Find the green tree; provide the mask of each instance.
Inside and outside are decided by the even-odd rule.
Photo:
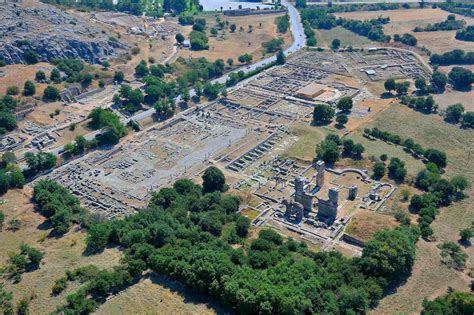
[[[427,86],[426,81],[424,78],[419,78],[415,80],[415,87],[422,92],[424,92],[425,91]]]
[[[180,33],[176,34],[175,38],[176,40],[179,44],[183,44],[183,43],[185,39],[184,35]]]
[[[216,167],[212,166],[207,168],[202,176],[203,184],[203,192],[207,193],[217,191],[222,191],[226,190],[225,177],[221,170]]]
[[[234,33],[236,29],[236,25],[234,24],[230,24],[230,26],[229,27],[231,32]]]
[[[142,60],[135,68],[135,75],[139,77],[143,77],[149,74],[149,70],[147,64],[145,60]]]
[[[336,118],[336,122],[337,122],[339,126],[344,127],[344,125],[348,122],[348,118],[347,115],[338,115]]]
[[[2,171],[0,171],[0,195],[6,193],[10,187],[10,180],[9,176],[8,176]]]
[[[464,112],[464,108],[462,104],[460,103],[456,103],[458,104],[454,104],[447,107],[446,112],[445,121],[452,123],[459,123],[461,120]]]
[[[461,127],[466,128],[474,128],[474,112],[467,112],[463,115],[461,123]]]
[[[375,277],[381,277],[389,281],[396,281],[405,277],[410,274],[415,258],[415,245],[416,235],[409,227],[404,227],[391,230],[384,230],[377,232],[372,240],[368,241],[364,247],[362,255],[362,264],[366,274]]]
[[[232,58],[228,58],[227,61],[227,65],[228,63],[229,67],[232,67],[234,63],[234,60]]]
[[[331,43],[331,48],[335,50],[339,49],[339,48],[341,44],[340,40],[336,38],[337,39],[333,39],[333,41]]]
[[[441,92],[445,90],[445,87],[447,83],[447,78],[445,74],[439,71],[434,71],[432,75],[432,80],[431,78],[432,85],[435,89],[436,91]]]
[[[25,178],[23,174],[20,170],[12,170],[10,174],[10,186],[13,188],[18,188],[22,189],[25,184]]]
[[[43,97],[45,101],[50,101],[52,102],[57,101],[60,97],[60,93],[58,89],[56,87],[52,86],[47,86],[45,90],[44,89]]]
[[[322,160],[329,164],[333,164],[335,162],[339,159],[339,150],[338,146],[334,141],[330,140],[323,140],[322,142],[318,144],[316,148],[317,158]]]
[[[382,162],[376,162],[373,167],[373,175],[372,177],[377,180],[381,179],[385,174],[385,164]]]
[[[35,76],[35,80],[38,82],[42,82],[46,81],[46,75],[44,71],[39,70],[39,71],[36,72]]]
[[[32,96],[36,93],[36,89],[34,83],[30,80],[26,80],[24,84],[23,95],[26,96]]]
[[[286,60],[286,57],[283,51],[284,50],[279,50],[276,57],[276,61],[278,65],[282,65],[285,64]]]
[[[121,71],[115,71],[114,76],[114,81],[118,83],[121,83],[124,79],[124,73]]]
[[[392,78],[388,78],[384,83],[384,88],[389,92],[394,91],[396,88],[396,83],[394,79]]]
[[[334,110],[331,106],[323,104],[317,104],[314,106],[313,115],[313,123],[318,124],[328,124],[333,118],[335,114]]]
[[[9,87],[8,87],[6,91],[6,95],[15,96],[19,94],[20,92],[19,88],[16,86],[11,86]]]
[[[61,77],[60,71],[56,68],[54,68],[51,72],[50,77],[51,81],[52,81],[57,84],[61,83],[62,80]]]
[[[453,86],[456,89],[461,90],[470,89],[472,84],[474,81],[474,75],[471,70],[465,68],[459,67],[453,67],[449,73],[448,75],[449,81]]]
[[[236,224],[236,231],[237,235],[244,238],[247,237],[250,226],[250,221],[247,217],[241,216],[240,215],[237,219]]]
[[[344,112],[348,112],[352,109],[353,105],[353,101],[351,97],[349,96],[344,96],[339,100],[337,104],[337,108]]]
[[[473,229],[471,228],[465,228],[467,229],[462,229],[459,234],[460,236],[460,240],[463,242],[468,242],[474,235]]]

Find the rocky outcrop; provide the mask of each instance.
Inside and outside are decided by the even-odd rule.
[[[39,3],[37,7],[26,7],[19,5],[15,6],[11,4],[0,6],[0,53],[0,58],[8,64],[25,63],[25,51],[34,50],[38,56],[39,61],[50,61],[56,58],[79,58],[90,63],[98,63],[103,60],[116,57],[126,52],[128,45],[107,35],[98,25],[92,25],[89,20],[72,15],[52,6]]]

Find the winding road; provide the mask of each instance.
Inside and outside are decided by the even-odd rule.
[[[290,31],[292,32],[293,42],[291,46],[284,50],[286,56],[296,52],[305,46],[306,41],[303,27],[298,10],[290,3],[286,0],[281,0],[281,4],[287,7],[289,18],[290,16]],[[276,60],[276,56],[274,55],[250,65],[239,68],[233,71],[242,71],[247,73]],[[154,107],[147,110],[136,114],[128,118],[123,118],[122,121],[125,125],[131,120],[140,121],[153,115],[155,111]],[[211,81],[211,83],[217,83],[224,84],[229,79],[231,71],[218,78]],[[101,130],[97,130],[84,136],[87,140],[91,140],[101,133]],[[58,155],[63,152],[63,147],[58,147],[50,150],[48,152]],[[195,95],[194,90],[190,90],[190,94],[191,96]],[[177,100],[179,102],[179,96]]]

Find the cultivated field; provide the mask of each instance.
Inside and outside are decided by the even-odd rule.
[[[286,34],[278,34],[275,22],[275,18],[282,15],[259,15],[232,17],[228,17],[221,15],[204,15],[207,21],[207,28],[206,32],[209,39],[209,49],[201,51],[193,51],[186,49],[180,50],[178,56],[186,58],[190,57],[195,58],[204,57],[211,61],[221,58],[225,61],[229,58],[233,59],[235,64],[238,64],[238,56],[248,53],[253,55],[253,62],[264,58],[264,50],[261,44],[277,37],[283,37],[286,46],[291,45],[291,34],[289,29]],[[216,16],[220,16],[223,21],[227,21],[231,24],[235,24],[237,28],[235,32],[231,33],[229,29],[225,29],[218,34],[217,37],[211,37],[210,30],[216,23]],[[184,28],[183,33],[187,38],[193,27],[189,26]],[[252,26],[253,31],[249,33],[249,25]],[[244,31],[240,32],[240,27],[243,27]]]
[[[431,24],[444,21],[450,13],[439,9],[426,8],[422,9],[407,9],[380,11],[365,11],[338,13],[335,15],[338,17],[363,20],[376,18],[380,16],[385,17],[390,17],[390,22],[384,26],[384,32],[389,35],[411,33],[417,38],[419,47],[424,46],[434,53],[439,53],[449,51],[455,48],[459,48],[471,52],[474,48],[474,43],[465,41],[459,41],[454,38],[456,31],[422,32],[413,33],[413,29],[417,26],[425,26],[430,23]],[[464,16],[456,15],[456,19],[464,19],[468,25],[474,24],[474,19]]]

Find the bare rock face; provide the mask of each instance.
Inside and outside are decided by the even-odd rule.
[[[126,52],[127,44],[108,36],[102,28],[86,19],[72,15],[50,5],[39,3],[34,7],[10,4],[0,5],[0,58],[8,64],[25,63],[25,52],[31,50],[36,52],[39,61],[49,61],[55,58],[79,58],[89,63],[98,63],[103,60],[116,57]]]

